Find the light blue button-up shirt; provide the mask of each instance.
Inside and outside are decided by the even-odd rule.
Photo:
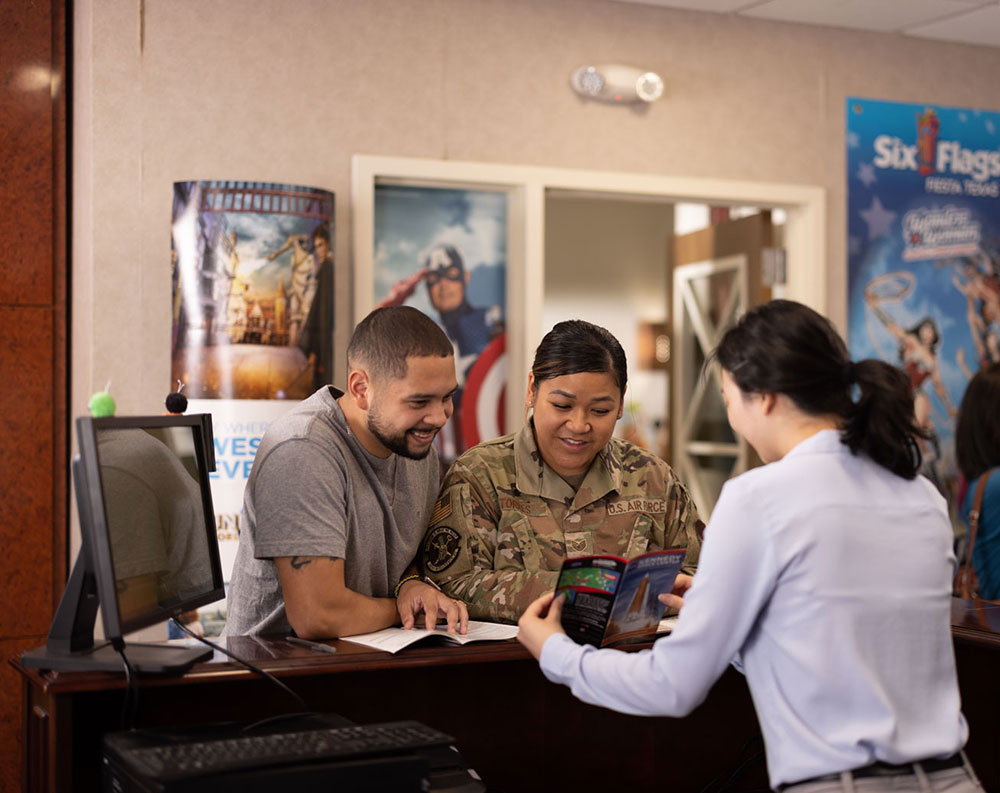
[[[746,675],[764,735],[771,786],[884,761],[898,763],[953,754],[965,744],[968,731],[960,706],[950,628],[950,597],[954,563],[951,528],[944,499],[926,479],[904,480],[862,456],[853,456],[834,430],[823,431],[800,443],[780,461],[749,471],[726,484],[706,530],[699,568],[673,633],[639,654],[580,646],[561,634],[544,643],[541,668],[551,681],[568,685],[581,700],[633,714],[684,716],[699,704],[730,662],[736,662]]]

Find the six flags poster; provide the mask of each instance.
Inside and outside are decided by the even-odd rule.
[[[980,366],[1000,359],[1000,113],[921,104],[910,104],[849,98],[846,103],[848,230],[848,338],[852,359],[877,358],[901,366],[909,376],[917,419],[936,434],[924,447],[925,473],[951,498],[957,481],[953,438],[956,412],[968,381]]]

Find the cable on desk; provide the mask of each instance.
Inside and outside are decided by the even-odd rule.
[[[178,620],[172,618],[173,623],[189,636],[210,647],[221,652],[225,655],[246,668],[272,682],[279,687],[295,700],[300,709],[298,712],[270,717],[246,726],[244,730],[249,730],[265,722],[290,716],[307,715],[316,712],[309,708],[304,700],[288,686],[275,676],[256,666],[217,644],[195,633]]]
[[[113,649],[118,653],[122,660],[126,679],[126,690],[120,720],[122,729],[133,730],[138,704],[139,689],[135,674],[125,652],[125,643],[122,637],[115,637],[111,642]]]

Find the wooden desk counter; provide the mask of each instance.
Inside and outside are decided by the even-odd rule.
[[[952,598],[952,628],[953,638],[957,641],[996,649],[1000,651],[1000,603],[967,600]]]
[[[339,640],[336,655],[321,654],[275,638],[233,637],[229,649],[281,679],[318,711],[336,712],[360,724],[413,718],[453,735],[462,754],[494,791],[622,790],[697,791],[731,766],[759,730],[743,676],[729,668],[697,711],[683,719],[630,717],[578,702],[566,688],[548,683],[529,654],[514,641],[476,643],[462,647],[419,643],[393,655]],[[25,704],[25,791],[97,791],[101,734],[119,728],[125,690],[124,675],[104,673],[41,673],[10,661],[22,673]],[[217,655],[212,661],[196,665],[185,676],[141,677],[135,726],[144,727],[255,719],[297,709],[294,700],[273,684]],[[967,750],[988,791],[1000,792],[1000,607],[955,600],[952,621],[963,708],[972,730]],[[736,790],[766,787],[765,768],[759,761],[743,776]]]
[[[454,736],[466,761],[478,771],[493,792],[619,789],[661,791],[666,778],[674,790],[697,790],[730,766],[759,729],[743,676],[729,669],[700,708],[684,719],[630,717],[578,702],[566,688],[548,683],[529,654],[514,641],[476,643],[464,646],[414,645],[394,655],[339,640],[336,655],[321,654],[278,639],[233,637],[227,648],[281,679],[317,711],[335,712],[361,724],[414,718]],[[89,791],[99,789],[100,736],[119,727],[125,688],[123,675],[104,673],[39,673],[12,660],[23,676],[25,703],[25,789],[31,791]],[[141,677],[136,727],[144,727],[255,719],[297,709],[294,700],[270,682],[223,659],[197,664],[185,676]],[[762,761],[744,775],[748,785],[767,786]]]
[[[952,628],[963,713],[969,722],[970,734],[966,752],[988,792],[1000,793],[1000,605],[953,599],[952,608]]]

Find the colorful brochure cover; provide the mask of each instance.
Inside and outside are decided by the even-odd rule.
[[[658,600],[658,595],[671,592],[685,555],[684,549],[649,552],[629,560],[609,555],[580,557],[564,560],[556,587],[556,594],[565,594],[562,616],[562,625],[567,634],[577,642],[601,647],[628,638],[655,634],[666,607]]]

